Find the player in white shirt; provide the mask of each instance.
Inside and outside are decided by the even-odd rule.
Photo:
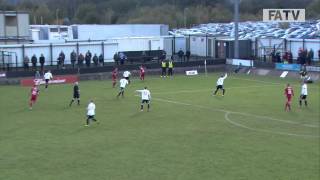
[[[307,102],[307,98],[308,92],[307,83],[305,82],[304,81],[301,87],[301,93],[299,103],[300,107],[302,107],[302,101],[304,101],[306,107],[308,105]]]
[[[87,107],[87,116],[86,125],[84,126],[89,126],[90,122],[90,120],[92,120],[96,122],[98,121],[95,119],[95,112],[96,106],[93,101],[94,100],[90,100],[90,101]]]
[[[50,70],[48,71],[44,74],[45,84],[45,88],[48,88],[49,80],[50,80],[54,77],[53,76]]]
[[[119,94],[118,92],[117,98],[121,95],[123,98],[124,96],[124,91],[127,84],[129,84],[128,80],[124,78],[123,77],[120,81],[120,87]]]
[[[144,102],[145,104],[146,102],[148,109],[147,111],[149,112],[150,107],[151,95],[150,91],[147,89],[147,88],[146,86],[143,90],[136,90],[136,91],[141,93],[141,106],[140,110],[143,111]]]
[[[129,71],[125,71],[123,72],[123,76],[127,81],[128,79],[128,83],[130,83],[130,79],[131,73]]]
[[[221,76],[217,81],[216,85],[216,89],[214,93],[213,94],[213,95],[217,95],[216,94],[220,88],[221,89],[222,89],[223,94],[221,95],[224,96],[225,92],[225,90],[223,86],[224,82],[224,81],[227,77],[227,72],[225,75],[221,75]]]

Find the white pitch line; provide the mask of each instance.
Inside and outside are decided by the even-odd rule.
[[[306,126],[304,127],[318,128],[319,126],[307,124],[299,124],[301,123],[291,121],[278,119],[270,117],[265,116],[261,116],[248,113],[232,111],[227,110],[223,109],[213,108],[209,108],[204,106],[187,103],[169,100],[157,98],[153,98],[154,100],[171,103],[181,105],[197,107],[203,109],[212,110],[222,112],[226,114],[228,114],[227,117],[228,119],[225,119],[230,123],[236,125],[239,127],[241,127],[252,130],[263,132],[274,133],[279,134],[292,136],[311,137],[316,138],[320,137],[320,136],[304,135],[288,133],[279,132],[264,130],[252,128],[236,123],[231,120],[230,120],[228,116],[230,114],[239,114],[263,119],[267,119],[275,121],[277,121],[290,124],[299,125]]]
[[[253,131],[268,133],[275,134],[291,136],[304,137],[315,138],[319,138],[320,136],[316,136],[312,135],[301,134],[287,133],[275,131],[265,130],[256,128],[252,128],[236,122],[232,121],[229,117],[230,114],[233,114],[230,112],[226,112],[225,115],[225,120],[234,125],[238,127],[239,127]]]

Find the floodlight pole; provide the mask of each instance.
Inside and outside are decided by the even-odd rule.
[[[239,58],[239,36],[238,31],[239,15],[239,0],[234,0],[234,34],[235,38],[234,45],[234,58]]]

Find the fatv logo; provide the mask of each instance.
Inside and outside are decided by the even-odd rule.
[[[263,21],[267,21],[268,22],[272,21],[283,22],[304,22],[305,20],[305,9],[263,9]]]

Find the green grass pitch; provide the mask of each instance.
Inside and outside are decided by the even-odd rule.
[[[298,108],[298,97],[301,89],[298,80],[286,80],[264,76],[258,77],[243,75],[232,75],[225,80],[226,96],[212,96],[211,91],[214,87],[219,74],[209,74],[207,77],[203,75],[188,77],[179,75],[172,79],[162,79],[158,76],[146,77],[144,83],[135,78],[126,90],[125,98],[115,98],[119,88],[111,88],[111,81],[88,81],[80,82],[81,98],[81,106],[73,105],[70,109],[68,105],[72,95],[72,85],[51,85],[47,92],[42,85],[38,101],[31,112],[28,108],[29,93],[30,89],[17,86],[0,86],[0,180],[100,180],[104,179],[117,180],[239,180],[316,180],[320,178],[319,109],[319,84],[309,84],[309,108]],[[135,91],[145,86],[151,90],[152,99],[151,112],[140,112],[139,107],[140,99]],[[91,98],[95,101],[97,107],[96,118],[102,123],[84,127],[85,121],[86,105]],[[295,94],[292,112],[285,112],[283,90],[288,81],[294,86]]]

